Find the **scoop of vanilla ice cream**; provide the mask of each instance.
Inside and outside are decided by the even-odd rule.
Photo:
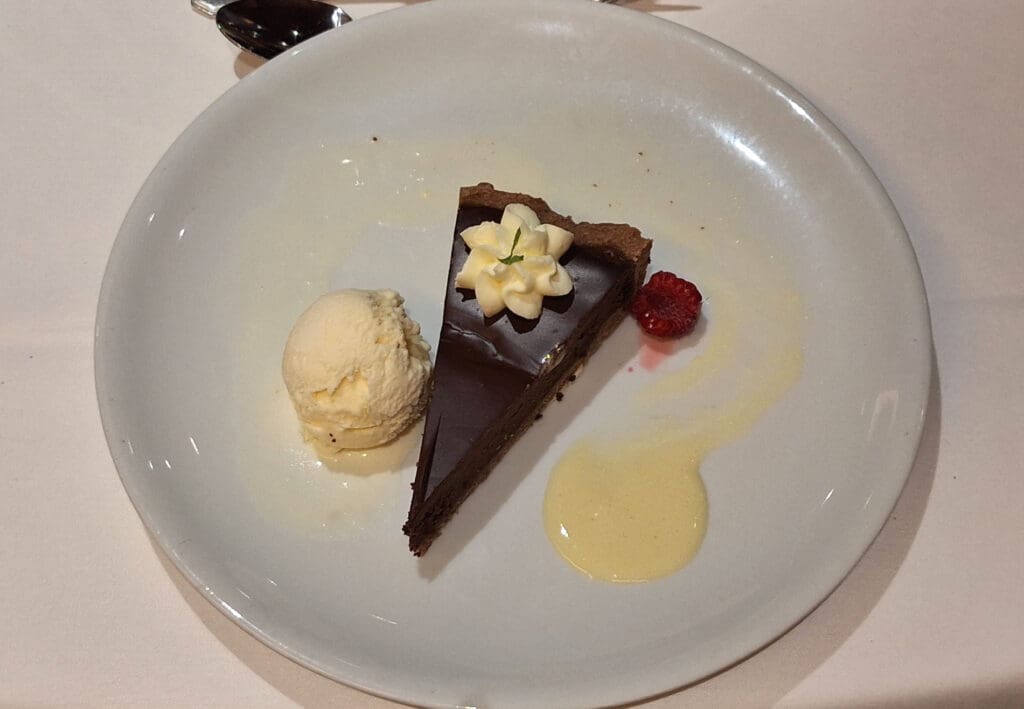
[[[350,289],[324,294],[298,318],[287,341],[282,362],[282,374],[307,439],[330,452],[374,447],[393,440],[421,414],[424,405],[431,368],[428,353],[429,347],[420,335],[420,326],[406,315],[401,295],[392,290],[354,290]]]

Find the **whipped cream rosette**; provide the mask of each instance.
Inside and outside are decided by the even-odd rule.
[[[488,317],[498,314],[505,308],[524,318],[534,319],[540,316],[544,296],[566,296],[573,288],[572,277],[558,261],[572,245],[572,232],[550,224],[542,224],[534,211],[523,204],[510,204],[505,209],[500,223],[486,222],[466,229],[459,234],[471,251],[455,282],[457,287],[474,290],[483,314]]]

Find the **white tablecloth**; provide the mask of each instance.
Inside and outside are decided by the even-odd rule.
[[[1024,2],[907,0],[697,0],[680,3],[666,1],[629,4],[697,29],[745,53],[792,83],[837,123],[877,171],[906,223],[921,263],[931,304],[937,365],[921,453],[889,524],[843,584],[803,622],[763,652],[704,682],[654,702],[655,706],[907,706],[1024,704],[1024,443],[1024,197]],[[171,142],[202,109],[257,64],[241,57],[185,0],[137,0],[117,4],[0,0],[0,239],[0,705],[167,706],[384,706],[389,704],[319,677],[266,649],[214,610],[155,550],[121,486],[104,442],[95,400],[92,358],[94,314],[103,268],[122,218],[145,176]],[[356,18],[397,5],[357,1],[345,5]]]

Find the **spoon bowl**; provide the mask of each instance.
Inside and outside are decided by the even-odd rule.
[[[216,13],[216,23],[223,35],[236,46],[266,59],[270,59],[313,36],[338,27],[352,20],[341,8],[316,0],[235,0],[222,6]]]

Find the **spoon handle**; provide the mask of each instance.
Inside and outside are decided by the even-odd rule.
[[[199,13],[211,18],[215,17],[218,10],[232,0],[191,0],[191,5],[192,9]]]

